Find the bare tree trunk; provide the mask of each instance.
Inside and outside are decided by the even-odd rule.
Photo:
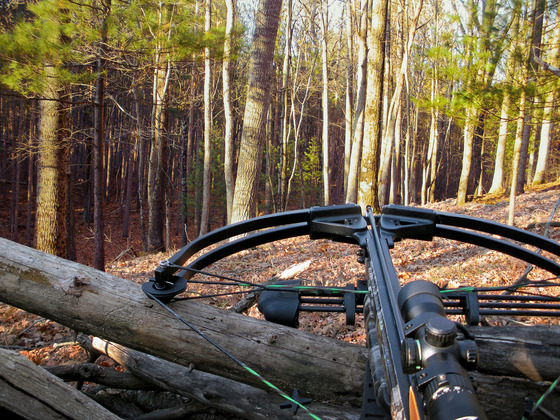
[[[358,48],[357,75],[357,89],[355,109],[353,115],[352,138],[346,195],[346,202],[357,202],[358,198],[358,185],[360,174],[364,132],[364,118],[366,104],[367,86],[367,71],[368,49],[367,45],[369,0],[360,0],[360,25],[357,38]]]
[[[281,8],[282,0],[261,0],[256,15],[256,24],[249,64],[249,77],[243,129],[238,160],[238,168],[235,187],[232,214],[232,223],[248,219],[255,214],[257,199],[258,182],[260,177],[262,149],[265,141],[266,119],[270,97],[270,93],[273,55]]]
[[[64,179],[65,173],[64,166],[65,160],[64,156],[65,148],[61,143],[59,121],[60,123],[60,88],[55,68],[47,64],[45,68],[47,84],[43,93],[43,99],[39,101],[40,113],[39,138],[39,163],[37,209],[35,239],[36,249],[56,255],[65,256],[65,223],[64,206],[66,193]]]
[[[138,148],[139,141],[137,132],[133,132],[131,135],[131,144],[127,147],[126,170],[126,184],[125,207],[123,219],[123,225],[122,236],[128,238],[129,234],[130,212],[131,212],[133,192],[134,164],[136,152]]]
[[[35,170],[35,143],[37,122],[35,116],[30,116],[29,123],[29,134],[28,145],[29,147],[27,175],[27,205],[26,212],[27,210],[26,221],[26,245],[32,246],[33,240],[32,219],[33,215],[34,203],[33,196],[35,188],[34,176]],[[36,101],[34,100],[30,103],[31,115],[36,115]]]
[[[212,120],[211,88],[212,78],[212,71],[210,53],[210,48],[206,46],[204,54],[205,71],[204,80],[204,147],[203,170],[202,207],[199,235],[203,235],[208,232],[210,200],[211,172],[211,142]],[[208,34],[211,28],[211,9],[212,5],[211,0],[205,0],[205,32]]]
[[[330,175],[329,152],[329,114],[328,67],[327,46],[328,24],[328,4],[327,0],[321,0],[321,18],[322,38],[321,43],[322,65],[322,162],[323,184],[323,203],[325,206],[329,205],[330,199]]]
[[[161,251],[165,248],[164,239],[165,201],[167,153],[168,153],[167,135],[165,131],[166,118],[165,109],[166,96],[171,69],[171,62],[169,57],[164,57],[165,52],[162,45],[158,45],[155,52],[152,97],[151,138],[152,142],[149,159],[148,172],[148,250],[153,251]],[[159,12],[161,21],[165,12],[161,3]]]
[[[527,86],[532,86],[536,80],[536,76],[534,72],[536,67],[536,61],[535,56],[540,59],[544,16],[545,9],[547,4],[546,0],[534,0],[532,16],[531,43],[527,48],[529,49],[528,53],[527,68],[528,75]],[[527,159],[532,125],[531,124],[533,109],[532,105],[535,99],[533,95],[527,94],[525,116],[525,123],[523,133],[523,140],[520,151],[519,170],[517,173],[517,185],[516,187],[517,193],[523,193],[526,180],[530,175],[526,175]]]
[[[289,200],[292,182],[294,178],[299,164],[298,155],[299,153],[298,148],[301,128],[304,117],[304,111],[309,95],[310,88],[314,67],[315,69],[316,60],[313,61],[307,82],[304,96],[301,101],[299,117],[299,120],[296,119],[296,113],[294,99],[296,95],[296,81],[298,77],[301,59],[301,55],[298,55],[298,60],[294,77],[291,105],[291,112],[293,120],[294,132],[294,155],[291,173],[289,179],[288,177],[286,192],[286,204]],[[304,189],[300,188],[303,196]],[[301,207],[304,208],[303,199]],[[288,210],[285,207],[284,210]]]
[[[281,141],[280,173],[278,201],[280,209],[285,210],[287,207],[287,195],[289,171],[288,164],[289,138],[291,130],[289,104],[288,86],[290,77],[292,38],[292,0],[288,0],[286,11],[286,25],[285,44],[282,72],[282,77],[280,95],[281,117],[280,137]]]
[[[233,44],[233,30],[235,22],[235,0],[226,0],[227,15],[224,45],[223,67],[222,71],[223,75],[223,91],[224,113],[225,124],[224,143],[224,169],[226,194],[227,220],[230,224],[232,211],[234,182],[233,168],[234,158],[234,140],[233,136],[234,126],[234,115],[232,107],[231,90],[231,59]]]
[[[136,120],[137,149],[138,153],[137,160],[138,160],[137,183],[137,192],[139,208],[140,229],[141,233],[143,251],[148,252],[147,228],[146,230],[145,211],[146,184],[145,177],[145,146],[142,123],[140,105],[138,94],[138,87],[134,78],[132,90],[134,101]]]
[[[161,389],[167,390],[200,402],[206,406],[224,411],[247,419],[269,419],[279,412],[279,406],[284,400],[276,394],[215,375],[203,372],[136,351],[98,338],[90,339],[82,335],[79,339],[81,345],[89,351],[107,356],[114,360],[138,377],[145,380],[144,384],[150,384]],[[319,416],[323,419],[356,419],[359,413],[357,409],[321,404],[315,401],[310,408],[314,414]]]
[[[469,106],[466,111],[466,119],[465,126],[463,130],[463,150],[462,167],[457,196],[457,205],[462,207],[466,202],[469,177],[471,168],[473,147],[474,132],[475,128],[477,110],[473,106]]]
[[[100,37],[96,67],[97,77],[96,75],[94,105],[94,124],[93,147],[94,211],[94,267],[99,270],[105,271],[105,247],[103,207],[103,168],[104,146],[104,128],[105,120],[104,116],[105,84],[105,65],[104,60],[108,29],[108,21],[112,3],[108,0],[104,5],[102,11],[103,14],[101,24]]]
[[[550,149],[551,135],[554,125],[552,118],[552,114],[556,98],[556,91],[549,82],[547,84],[549,91],[546,99],[541,130],[541,136],[535,174],[533,178],[533,184],[540,184],[546,181],[546,177],[545,177],[548,165],[548,158]],[[558,43],[560,39],[560,24],[557,22],[553,37],[554,43],[549,53],[551,65],[557,67],[560,60],[560,47]],[[535,58],[540,65],[539,57]]]
[[[345,132],[344,155],[344,196],[347,197],[348,191],[348,182],[350,167],[350,163],[352,147],[352,126],[354,117],[353,113],[354,99],[354,74],[353,70],[354,62],[354,47],[353,36],[354,24],[356,17],[353,12],[352,1],[346,1],[346,20],[347,62],[346,80],[345,101]]]
[[[66,385],[59,379],[16,352],[0,349],[0,406],[7,419],[11,414],[18,418],[42,420],[93,418],[103,420],[116,420],[120,418],[79,391]]]
[[[369,204],[374,209],[379,210],[379,204],[377,176],[379,167],[380,144],[383,88],[386,24],[387,20],[388,0],[373,0],[370,5],[371,27],[368,27],[367,95],[364,116],[364,134],[360,178],[358,189],[358,203],[364,208]]]
[[[388,204],[390,176],[391,159],[394,154],[399,152],[395,147],[395,142],[396,130],[400,130],[400,126],[397,125],[398,118],[397,117],[401,109],[403,86],[404,88],[405,75],[408,70],[408,60],[413,44],[420,14],[423,6],[423,1],[419,0],[415,14],[410,24],[410,29],[405,41],[406,45],[403,49],[402,61],[397,75],[395,88],[388,110],[385,126],[383,127],[384,137],[381,154],[381,159],[379,173],[379,201],[380,205]],[[406,8],[404,11],[404,19],[408,19]]]
[[[437,175],[437,160],[438,152],[439,132],[438,128],[439,120],[439,110],[436,106],[432,110],[432,125],[430,131],[431,153],[429,153],[430,164],[429,165],[430,169],[430,173],[429,182],[427,190],[427,199],[431,202],[435,202],[435,183]],[[436,86],[434,88],[436,94],[438,89],[438,84],[437,80],[433,80]]]
[[[515,211],[515,204],[516,196],[518,193],[517,188],[518,184],[517,180],[519,171],[524,169],[520,167],[522,143],[523,143],[523,130],[525,123],[526,95],[525,88],[527,86],[523,86],[519,103],[519,114],[517,118],[517,126],[514,146],[512,170],[512,175],[509,206],[508,217],[508,224],[512,226],[514,225]]]
[[[22,137],[22,130],[24,118],[23,107],[23,98],[17,98],[18,107],[18,111],[13,113],[19,116],[19,118],[12,118],[12,124],[13,147],[10,158],[11,168],[11,177],[10,182],[12,187],[11,188],[9,216],[8,224],[10,232],[10,239],[17,243],[18,239],[18,232],[20,192],[21,163],[22,159],[15,146],[19,141],[21,135]]]
[[[492,184],[489,193],[497,193],[503,189],[504,175],[504,159],[508,132],[509,114],[509,94],[505,92],[502,104],[501,111],[500,125],[498,139]]]

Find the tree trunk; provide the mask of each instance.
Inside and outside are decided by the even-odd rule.
[[[282,70],[282,83],[280,92],[281,108],[281,125],[280,130],[281,148],[280,153],[281,153],[279,189],[278,199],[279,207],[283,211],[287,210],[288,191],[288,184],[289,170],[288,165],[289,137],[291,129],[289,105],[288,85],[290,76],[292,40],[292,0],[288,0],[286,11],[286,37]]]
[[[203,235],[208,232],[210,203],[211,171],[211,143],[212,121],[211,87],[212,79],[212,70],[210,54],[210,48],[206,47],[204,53],[204,66],[205,70],[204,77],[204,146],[203,169],[202,204],[199,235]],[[205,0],[205,32],[209,34],[211,27],[211,10],[212,4],[211,0]]]
[[[457,196],[457,205],[461,206],[465,204],[467,199],[467,195],[468,183],[471,170],[474,134],[477,109],[470,105],[466,111],[466,119],[465,126],[463,130],[463,149],[462,168],[459,182],[459,186]]]
[[[122,237],[129,238],[129,229],[131,208],[132,204],[134,171],[134,163],[139,143],[139,139],[136,132],[131,132],[131,143],[127,147],[126,170],[125,180],[126,184],[125,189],[126,190],[122,232]]]
[[[379,201],[381,206],[389,203],[389,194],[390,172],[392,157],[398,157],[399,150],[395,146],[396,131],[402,128],[397,124],[399,120],[398,116],[401,109],[402,97],[406,72],[408,71],[408,63],[409,57],[413,44],[421,11],[423,6],[423,1],[419,0],[415,14],[410,24],[410,29],[405,40],[406,44],[403,48],[402,62],[396,77],[395,88],[388,110],[386,122],[383,128],[384,135],[384,139],[382,148],[379,175]],[[402,12],[405,14],[404,18],[408,19],[406,10]]]
[[[385,41],[388,4],[387,0],[372,0],[370,6],[371,25],[368,29],[367,92],[364,116],[364,132],[360,178],[358,189],[358,203],[364,208],[370,204],[375,211],[379,209],[377,174],[379,167],[381,125],[384,69]]]
[[[34,203],[33,199],[35,188],[34,176],[35,170],[35,153],[36,123],[36,117],[30,115],[29,123],[29,131],[28,146],[29,148],[27,174],[27,201],[26,212],[27,210],[26,219],[26,245],[32,246],[33,240],[33,231],[32,226]],[[33,115],[37,115],[35,103],[38,101],[32,101],[30,106],[31,110],[30,114]]]
[[[320,18],[322,31],[321,49],[322,63],[322,163],[323,185],[323,205],[329,205],[330,199],[330,187],[329,138],[329,99],[328,76],[327,36],[328,34],[328,0],[321,0],[321,14]]]
[[[146,195],[145,168],[145,148],[144,133],[142,121],[138,91],[135,78],[133,80],[132,92],[133,94],[136,119],[136,134],[138,139],[137,144],[138,155],[137,190],[140,225],[140,230],[142,241],[142,247],[144,252],[148,252],[148,242],[145,215],[145,199]]]
[[[225,124],[224,141],[224,172],[226,192],[227,220],[229,224],[231,220],[233,197],[234,181],[233,167],[234,161],[234,115],[232,106],[231,89],[231,59],[233,44],[233,32],[235,21],[235,0],[226,0],[227,13],[226,28],[224,43],[223,70],[223,91],[224,113]]]
[[[40,100],[39,155],[37,210],[35,238],[36,248],[42,251],[61,256],[65,256],[65,217],[64,213],[66,192],[65,187],[65,148],[60,138],[60,105],[59,101],[60,97],[58,79],[55,68],[47,64],[45,68],[47,85],[43,94],[44,99]]]
[[[544,15],[546,4],[546,0],[534,0],[534,5],[532,15],[531,43],[527,48],[529,49],[528,54],[527,70],[528,74],[527,87],[531,87],[536,81],[535,68],[537,67],[535,57],[540,58],[540,51],[542,38]],[[517,183],[516,190],[518,194],[524,192],[525,181],[531,176],[526,174],[529,144],[532,126],[531,122],[533,111],[533,105],[535,99],[531,91],[526,94],[525,115],[525,122],[523,132],[523,139],[520,152],[519,161],[519,170],[517,173]]]
[[[103,12],[100,34],[100,41],[96,66],[97,75],[95,84],[94,105],[93,163],[93,174],[94,192],[93,196],[94,212],[94,267],[99,270],[105,271],[105,254],[104,245],[105,241],[104,230],[103,203],[103,174],[104,138],[104,126],[105,122],[104,113],[105,87],[105,68],[104,58],[106,54],[105,49],[107,41],[108,23],[111,5],[110,0],[104,4],[102,14]]]
[[[244,116],[244,124],[240,147],[232,213],[232,223],[248,219],[255,214],[259,179],[262,162],[261,157],[265,139],[266,119],[270,97],[270,93],[274,48],[280,15],[282,0],[261,0],[256,15],[255,31],[250,55],[247,97]]]
[[[147,192],[148,196],[148,250],[157,252],[165,249],[164,239],[165,219],[165,194],[167,183],[167,169],[168,137],[165,131],[167,122],[166,107],[169,82],[172,64],[170,56],[164,45],[165,39],[170,36],[173,25],[173,9],[169,9],[163,2],[158,4],[157,9],[159,25],[155,34],[156,42],[154,56],[154,62],[152,94],[151,129],[151,145],[148,164]]]
[[[369,0],[361,0],[360,5],[361,12],[360,17],[360,27],[357,38],[358,48],[357,77],[357,85],[356,102],[353,115],[352,131],[351,150],[346,195],[346,202],[357,202],[358,198],[358,186],[360,174],[364,133],[364,116],[366,104],[367,86],[367,71],[368,49],[367,44]]]
[[[153,79],[152,104],[152,138],[148,166],[148,250],[153,251],[162,251],[164,247],[165,196],[167,152],[167,138],[164,132],[165,118],[164,106],[170,72],[171,63],[161,57],[162,52],[160,50],[156,55]]]
[[[346,50],[347,54],[346,84],[345,95],[345,132],[344,155],[344,196],[348,197],[348,183],[352,145],[352,125],[354,117],[353,111],[354,101],[354,73],[353,69],[354,63],[354,40],[353,33],[356,17],[353,12],[352,2],[347,0],[345,9],[346,15],[346,38],[347,46]]]
[[[503,189],[504,177],[504,161],[508,130],[509,116],[509,94],[505,91],[501,109],[501,117],[500,119],[498,141],[495,161],[493,178],[491,187],[489,191],[490,194],[499,192]]]
[[[522,86],[521,97],[519,101],[519,114],[517,118],[517,127],[514,145],[512,169],[512,175],[509,204],[508,217],[508,224],[512,226],[514,225],[515,211],[515,204],[516,196],[518,193],[517,186],[518,188],[518,172],[525,170],[520,166],[521,162],[521,152],[523,140],[523,134],[525,122],[526,98],[525,86]]]
[[[550,149],[551,135],[553,130],[554,124],[552,117],[553,108],[556,100],[556,91],[551,82],[544,85],[550,90],[546,98],[541,131],[541,140],[539,146],[538,156],[535,173],[533,180],[533,184],[540,184],[546,182],[546,173],[548,165],[548,158]],[[560,39],[560,25],[557,24],[553,36],[554,43],[550,50],[549,54],[551,65],[557,67],[560,60],[560,47],[558,43]],[[540,56],[534,59],[542,66]]]

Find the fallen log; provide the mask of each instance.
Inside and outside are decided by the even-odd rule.
[[[162,391],[151,391],[127,390],[108,388],[103,388],[85,389],[86,394],[94,400],[116,414],[121,418],[126,419],[138,419],[146,416],[169,415],[169,412],[161,411],[165,409],[187,410],[184,418],[189,418],[189,414],[208,412],[209,410],[204,406],[173,393]],[[167,420],[167,417],[160,417],[160,420]]]
[[[535,325],[530,326],[478,327],[469,327],[469,331],[475,335],[479,353],[479,362],[476,368],[481,372],[496,375],[510,376],[530,379],[534,381],[553,381],[560,376],[560,327],[554,326]]]
[[[150,390],[157,389],[155,386],[145,382],[129,372],[119,372],[113,369],[109,368],[93,363],[80,363],[82,364],[51,366],[45,367],[45,370],[66,382],[77,381],[88,381],[114,388],[137,390]]]
[[[262,383],[233,362],[145,295],[138,284],[128,280],[118,278],[91,268],[0,238],[0,301],[50,319],[75,330],[99,337],[179,364],[255,386],[262,387]],[[348,401],[360,405],[366,350],[362,347],[263,321],[195,302],[190,301],[172,304],[174,311],[206,334],[277,386],[290,393],[295,386],[300,393],[325,401]]]
[[[0,349],[0,406],[11,412],[23,418],[40,420],[53,419],[83,419],[87,418],[104,419],[119,419],[115,415],[80,392],[67,386],[59,379],[36,365],[20,354],[12,351]]]
[[[515,419],[521,419],[529,400],[536,402],[541,398],[548,389],[550,385],[549,383],[536,382],[526,379],[503,376],[497,376],[483,375],[475,372],[473,375],[477,396],[488,418],[492,420]],[[560,393],[557,389],[542,402],[542,408],[556,414],[560,413]],[[551,418],[540,415],[533,418],[540,419]]]
[[[138,284],[106,274],[85,266],[58,258],[0,238],[0,301],[53,320],[69,327],[185,366],[255,386],[263,385],[237,366],[204,340],[143,294]],[[175,312],[218,342],[278,386],[289,392],[296,386],[301,395],[310,395],[322,401],[341,401],[358,406],[361,402],[365,349],[332,339],[280,326],[190,301],[172,304]],[[481,367],[488,373],[528,376],[528,368],[519,368],[519,360],[525,358],[538,374],[535,378],[552,379],[556,374],[560,328],[548,326],[539,343],[528,344],[527,337],[532,337],[539,327],[518,327],[511,329],[481,327],[473,330],[481,345]],[[496,364],[488,363],[503,355],[507,356]],[[491,340],[507,344],[507,348],[496,345]]]
[[[298,415],[294,416],[291,410],[280,410],[280,404],[287,402],[279,395],[214,375],[194,370],[136,351],[127,348],[118,344],[97,338],[92,339],[86,336],[80,336],[79,341],[82,347],[89,351],[104,355],[109,357],[146,382],[161,389],[171,391],[199,402],[206,406],[250,419],[291,418],[309,418],[301,409]],[[313,413],[323,419],[342,420],[359,419],[361,410],[348,407],[341,407],[314,402],[308,407]]]

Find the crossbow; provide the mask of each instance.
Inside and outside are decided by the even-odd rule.
[[[260,292],[258,307],[268,321],[297,327],[299,314],[304,311],[345,312],[347,324],[354,324],[356,313],[364,313],[368,359],[366,363],[362,418],[425,419],[485,419],[485,414],[478,401],[468,372],[476,368],[478,353],[475,337],[470,334],[467,326],[451,320],[449,315],[463,315],[467,325],[477,325],[483,315],[534,316],[560,316],[559,297],[521,293],[528,288],[559,286],[551,280],[526,281],[503,287],[465,287],[457,289],[441,289],[431,282],[420,280],[409,282],[402,287],[389,254],[395,242],[407,239],[429,241],[437,237],[478,245],[523,260],[556,276],[560,276],[560,264],[543,254],[541,250],[560,257],[560,244],[541,235],[495,222],[467,216],[411,207],[392,205],[384,207],[381,215],[374,215],[371,208],[367,208],[364,215],[357,204],[318,207],[263,216],[220,228],[191,242],[158,267],[153,278],[142,286],[145,293],[165,306],[186,290],[195,274],[213,275],[203,270],[209,265],[227,256],[264,244],[292,237],[308,235],[310,239],[328,239],[358,246],[358,261],[365,265],[366,279],[340,288],[303,286],[299,280],[293,280],[264,285],[223,277],[223,284],[250,287]],[[265,383],[270,383],[185,321],[189,326]],[[298,399],[276,390],[295,407],[302,407],[312,418],[318,418]],[[194,255],[210,247],[211,249],[189,262]]]

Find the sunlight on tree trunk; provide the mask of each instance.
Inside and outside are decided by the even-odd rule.
[[[232,223],[245,220],[255,215],[256,211],[258,183],[260,176],[262,149],[265,141],[266,119],[269,107],[273,58],[282,0],[261,0],[256,15],[256,24],[248,71],[249,76],[242,137],[239,152],[237,177],[235,186],[232,213]]]
[[[66,147],[61,143],[59,122],[60,114],[60,89],[55,68],[47,63],[45,67],[46,79],[49,83],[44,87],[43,98],[40,102],[39,149],[39,163],[37,209],[35,240],[35,245],[38,250],[59,256],[65,257],[65,228],[64,224],[65,218],[64,214],[65,204],[65,183],[63,179],[65,172],[64,168]]]
[[[374,210],[379,210],[378,190],[377,177],[379,165],[381,122],[385,45],[385,33],[388,4],[387,0],[373,0],[370,6],[371,14],[371,26],[368,31],[367,96],[364,117],[364,134],[360,178],[358,192],[358,204],[364,208],[370,204]]]
[[[358,184],[360,177],[361,164],[364,132],[364,124],[367,89],[367,68],[368,52],[367,45],[369,2],[368,0],[361,0],[360,5],[360,11],[359,20],[356,16],[356,22],[360,24],[357,33],[358,54],[357,67],[357,85],[356,102],[353,114],[351,149],[346,194],[346,202],[356,203],[358,199]]]
[[[466,119],[465,126],[463,130],[464,149],[463,152],[462,167],[457,198],[457,205],[460,206],[466,204],[468,183],[472,159],[473,143],[476,119],[476,109],[473,107],[469,107],[466,112]]]
[[[328,75],[328,57],[327,46],[328,24],[328,4],[327,0],[321,0],[321,19],[320,17],[322,32],[321,48],[322,58],[322,115],[323,119],[322,126],[322,162],[323,184],[323,205],[329,205],[330,199],[330,195],[329,191],[330,187],[329,142],[329,98]]]
[[[234,140],[233,136],[234,132],[234,113],[232,105],[231,78],[231,65],[233,42],[233,30],[235,23],[235,0],[226,0],[227,13],[226,24],[226,29],[224,43],[223,72],[223,95],[225,124],[224,139],[224,172],[226,191],[226,206],[227,218],[228,224],[231,220],[234,183],[233,166],[234,154]]]
[[[499,127],[498,141],[496,153],[493,178],[491,187],[489,191],[490,194],[499,192],[503,189],[504,175],[504,159],[508,132],[509,114],[509,95],[506,91],[502,102],[501,117]]]
[[[204,146],[203,169],[203,182],[201,220],[200,226],[199,235],[203,235],[208,232],[210,200],[211,176],[211,152],[212,118],[212,105],[211,94],[212,72],[210,52],[210,48],[206,47],[204,53],[204,65],[205,69],[204,78]],[[212,4],[211,0],[205,0],[205,33],[209,34],[211,27],[211,10]]]

